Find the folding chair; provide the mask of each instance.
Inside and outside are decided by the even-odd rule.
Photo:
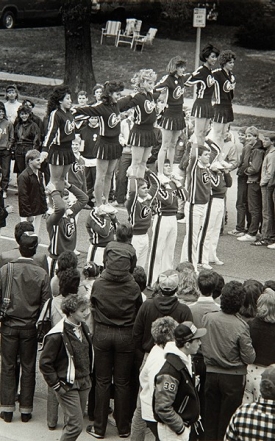
[[[118,36],[116,41],[116,45],[117,47],[120,43],[125,44],[130,44],[131,48],[132,47],[133,41],[133,39],[139,35],[142,23],[142,21],[141,20],[131,19],[126,19],[126,27],[124,32],[120,31],[119,30]]]
[[[152,45],[154,39],[158,30],[159,29],[154,28],[150,28],[145,36],[140,35],[134,38],[133,44],[132,45],[132,49],[134,50],[138,50],[143,51],[143,48],[145,44],[148,44]]]
[[[102,31],[100,44],[104,43],[103,42],[103,38],[106,37],[114,37],[115,39],[115,45],[117,40],[117,39],[121,26],[121,22],[117,21],[107,21],[106,26],[105,28],[102,28]]]

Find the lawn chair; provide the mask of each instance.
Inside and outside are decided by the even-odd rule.
[[[132,49],[135,50],[143,51],[143,48],[145,44],[153,45],[152,44],[154,39],[158,30],[159,29],[154,28],[150,28],[145,36],[140,35],[137,37],[135,37],[132,45]]]
[[[120,43],[125,44],[130,44],[131,48],[133,44],[134,38],[138,37],[140,33],[141,25],[142,27],[142,22],[141,20],[131,19],[126,19],[126,27],[124,32],[119,31],[118,36],[116,42],[116,44],[117,48]]]
[[[107,21],[106,26],[106,27],[102,29],[101,39],[100,44],[104,43],[103,42],[103,38],[106,37],[114,37],[115,39],[115,45],[117,40],[117,39],[121,26],[121,22],[117,21]]]

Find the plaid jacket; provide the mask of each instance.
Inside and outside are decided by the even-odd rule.
[[[236,411],[232,417],[226,432],[224,439],[224,441],[257,441],[255,440],[266,441],[274,439],[275,429],[275,400],[270,400],[259,398],[256,402],[240,406]]]

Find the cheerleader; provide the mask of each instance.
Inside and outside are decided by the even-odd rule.
[[[55,89],[48,102],[47,114],[49,118],[48,126],[41,153],[41,162],[48,158],[50,170],[51,180],[57,190],[63,192],[64,188],[64,179],[71,165],[75,160],[71,145],[74,138],[75,140],[75,125],[73,116],[70,110],[72,105],[72,102],[69,88],[66,85]]]
[[[214,66],[220,51],[209,43],[201,52],[200,59],[203,63],[187,80],[185,84],[187,86],[192,86],[196,85],[196,91],[197,97],[193,105],[191,116],[195,117],[195,126],[194,131],[196,138],[197,145],[204,145],[205,138],[209,125],[210,120],[214,114],[212,103],[213,92],[216,96],[215,80],[211,70]]]
[[[133,83],[136,93],[128,103],[127,108],[134,108],[134,123],[129,136],[129,143],[132,147],[132,163],[131,165],[134,176],[138,178],[144,178],[146,163],[150,155],[152,147],[156,144],[156,140],[154,128],[154,124],[156,120],[156,105],[153,96],[153,91],[156,79],[156,73],[151,69],[142,69],[135,74],[131,81]]]
[[[220,53],[219,60],[221,66],[222,67],[213,71],[213,75],[216,81],[218,94],[217,99],[217,104],[214,105],[213,132],[213,140],[222,150],[226,133],[230,122],[234,120],[232,105],[232,102],[234,94],[235,84],[236,84],[234,75],[232,73],[236,56],[231,50],[225,50]]]
[[[166,70],[169,73],[160,80],[155,87],[155,92],[165,93],[165,107],[159,123],[162,133],[162,143],[160,151],[158,155],[158,171],[160,175],[163,175],[163,168],[166,155],[170,162],[171,166],[173,165],[175,152],[175,145],[182,131],[185,127],[185,114],[183,110],[184,78],[184,74],[186,63],[180,56],[175,56],[169,61]]]
[[[93,155],[97,158],[96,165],[96,179],[94,189],[96,204],[98,207],[102,205],[104,196],[106,202],[108,202],[112,176],[117,164],[117,160],[121,157],[122,151],[122,147],[119,142],[120,126],[120,109],[121,105],[118,101],[120,97],[120,93],[124,88],[123,83],[114,81],[107,81],[104,85],[100,102],[92,106],[79,107],[74,109],[75,121],[86,120],[93,116],[99,117],[99,135],[95,144]],[[113,211],[113,207],[109,208]]]

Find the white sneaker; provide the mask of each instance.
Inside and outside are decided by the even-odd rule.
[[[110,214],[115,214],[117,213],[117,209],[110,204],[108,203],[106,204],[104,204],[101,206],[102,208],[105,212],[105,213]]]
[[[270,249],[275,249],[275,243],[271,244],[266,247]]]
[[[177,223],[184,224],[186,224],[186,218],[182,218],[184,219],[177,220]]]
[[[210,262],[216,265],[220,266],[224,265],[224,262],[223,262],[218,259],[214,260],[216,261],[212,261]]]
[[[238,241],[243,241],[254,242],[256,238],[255,236],[252,236],[248,234],[246,234],[242,236],[237,238]]]
[[[239,230],[233,229],[235,230],[228,231],[227,234],[233,236],[237,237],[241,237],[245,235],[245,233],[243,232],[237,231]]]
[[[78,256],[81,254],[76,248],[74,251],[74,253],[77,257]]]
[[[201,265],[202,268],[208,270],[212,270],[213,269],[211,265],[204,263]]]
[[[7,193],[4,189],[3,191],[3,199],[6,199],[7,197]]]

